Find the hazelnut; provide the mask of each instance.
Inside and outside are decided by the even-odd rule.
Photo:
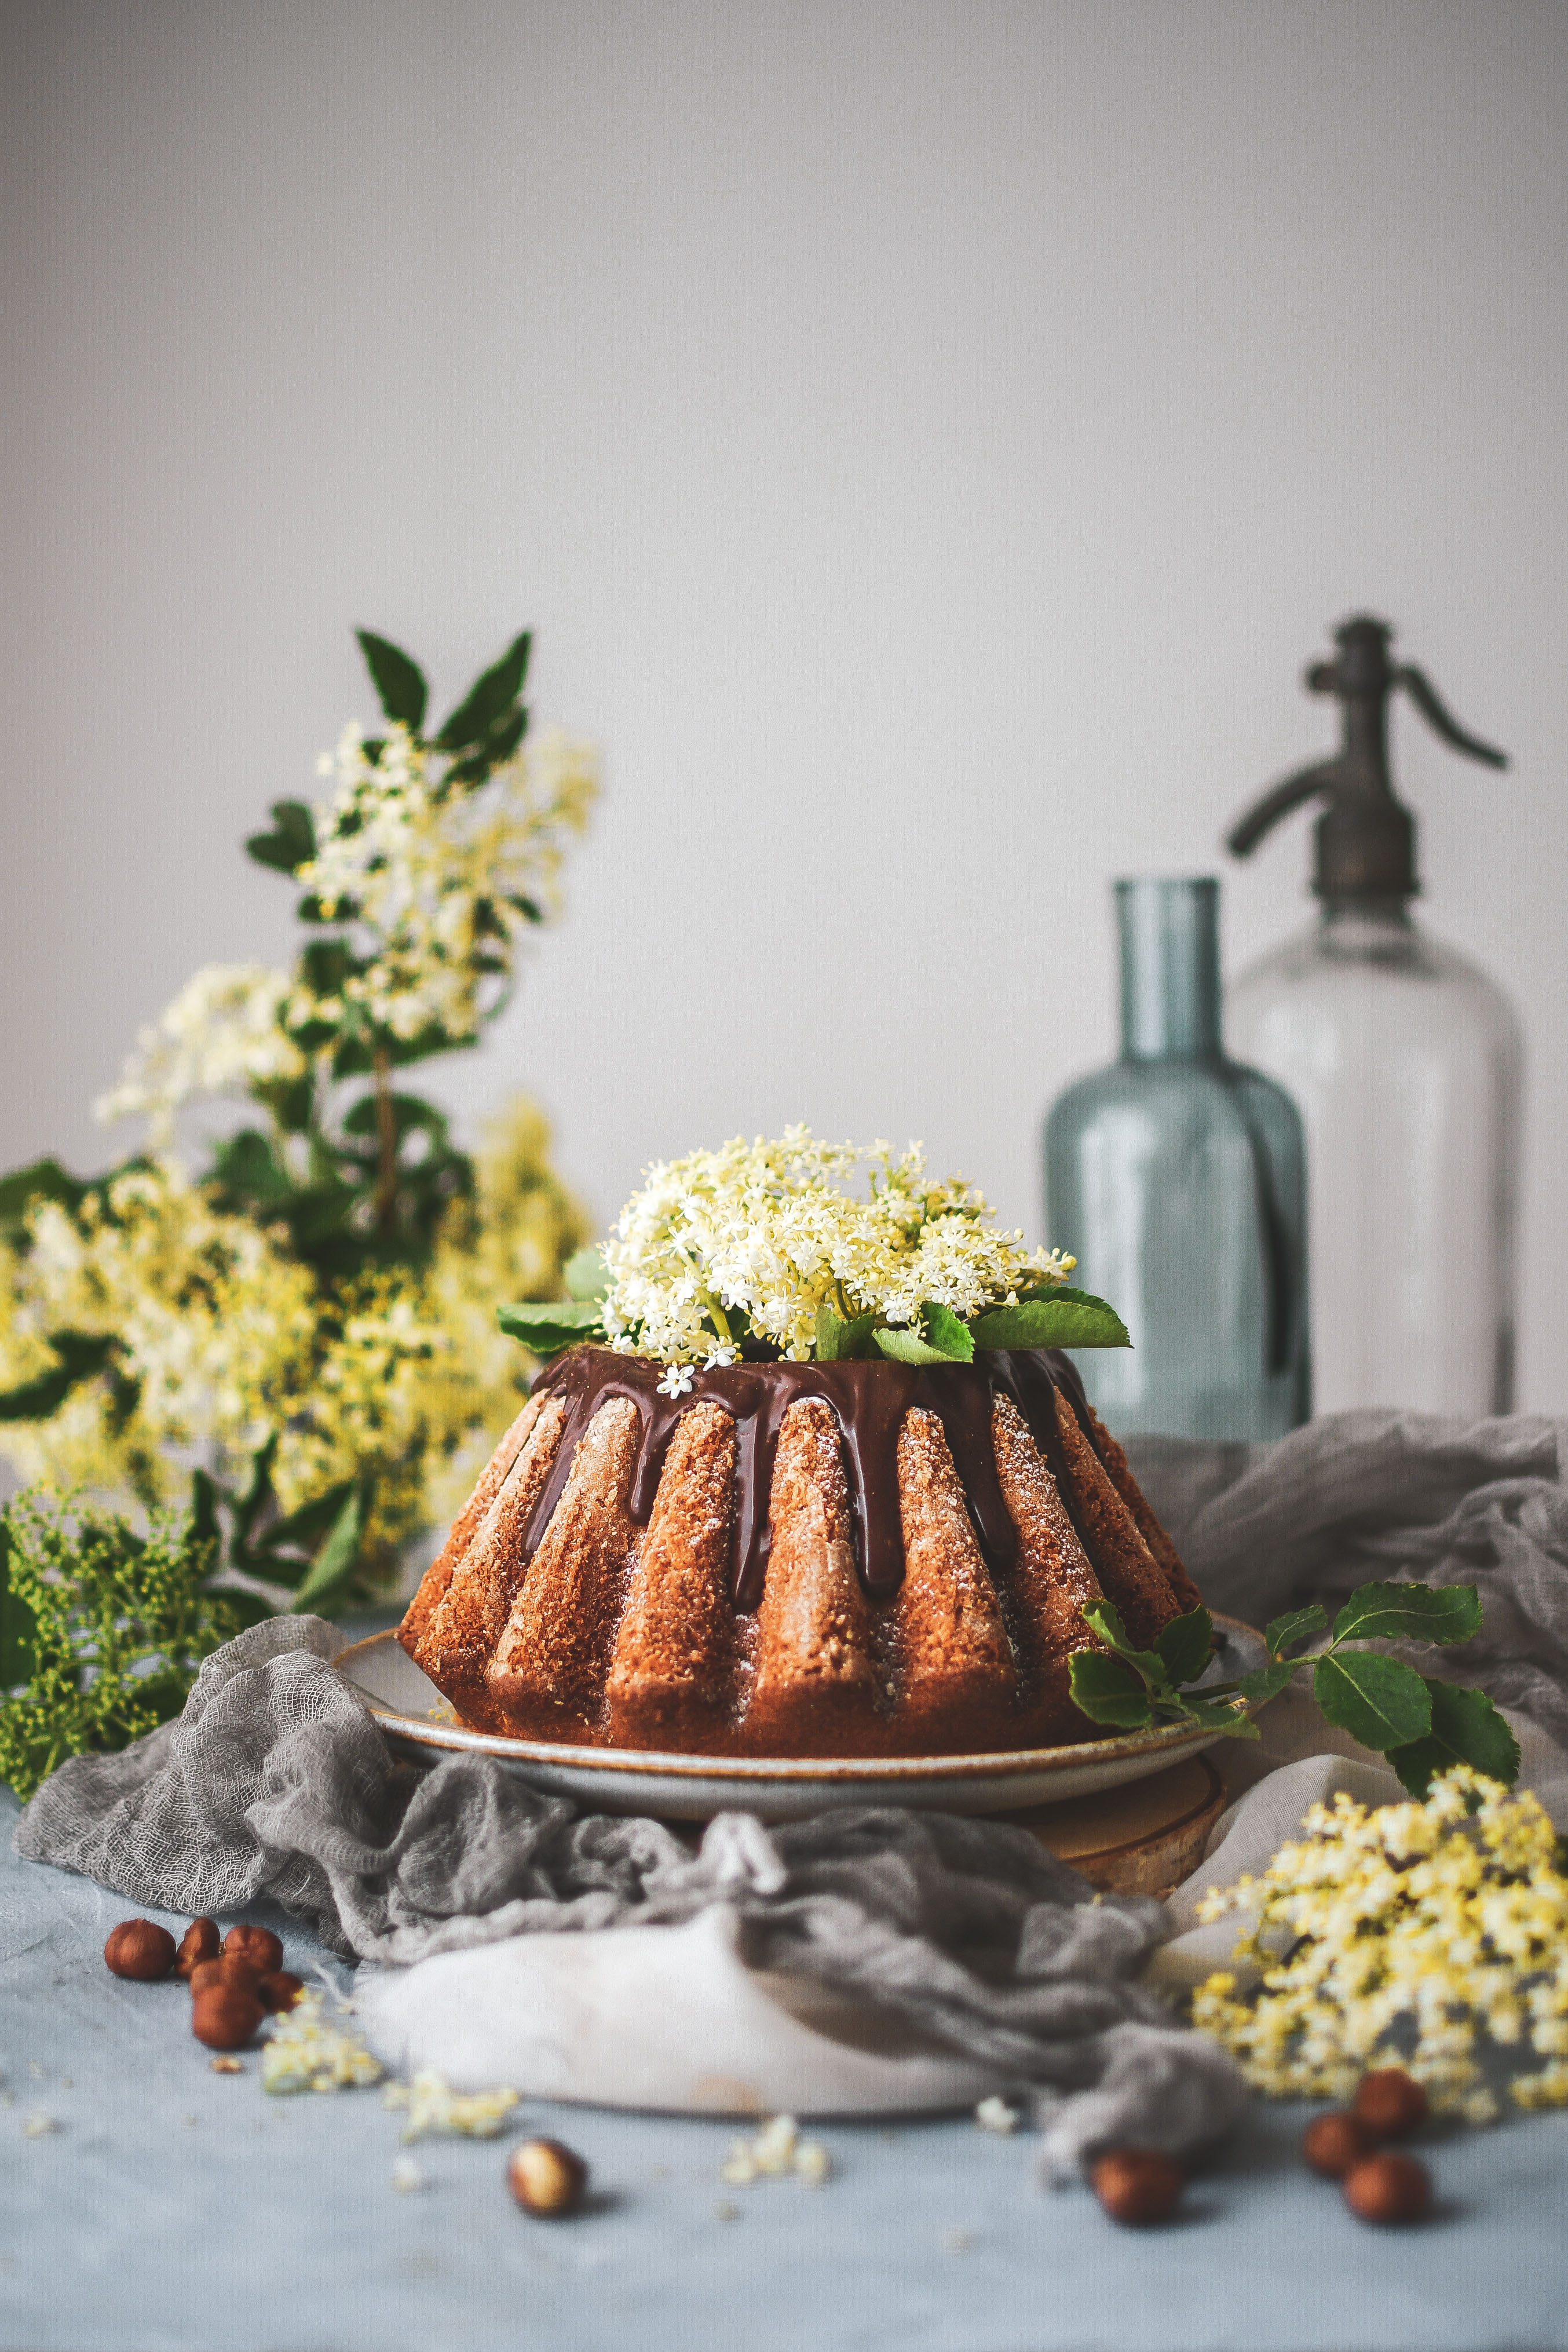
[[[1353,2166],[1372,2154],[1375,2144],[1365,2126],[1349,2112],[1340,2111],[1321,2115],[1307,2126],[1301,2144],[1304,2159],[1314,2171],[1326,2178],[1343,2179]]]
[[[570,2213],[580,2205],[588,2179],[588,2167],[574,2152],[554,2138],[538,2137],[522,2143],[514,2150],[507,2166],[507,2182],[517,2201],[529,2213],[540,2217],[560,2217]]]
[[[205,1916],[192,1920],[179,1945],[176,1966],[181,1978],[189,1979],[194,1968],[201,1962],[215,1958],[218,1955],[221,1942],[220,1933],[214,1921]]]
[[[272,1931],[252,1925],[241,1924],[230,1928],[223,1942],[223,1956],[242,1958],[259,1976],[281,1970],[284,1957],[282,1942]]]
[[[292,2006],[304,1989],[302,1979],[289,1971],[278,1970],[267,1973],[256,1981],[256,1993],[265,2010],[270,2012],[285,2011]]]
[[[1384,2226],[1415,2222],[1427,2212],[1431,2198],[1431,2181],[1427,2168],[1416,2159],[1403,2154],[1385,2152],[1367,2157],[1353,2167],[1343,2179],[1343,2194],[1348,2204],[1361,2220]]]
[[[196,1995],[193,2004],[192,2030],[196,2038],[209,2047],[220,2051],[236,2050],[251,2039],[261,2023],[264,2012],[253,1989],[233,1979],[207,1986]]]
[[[1184,2190],[1184,2175],[1173,2158],[1162,2152],[1145,2148],[1120,2148],[1105,2154],[1094,2164],[1091,2175],[1092,2187],[1108,2215],[1120,2223],[1144,2227],[1167,2220]]]
[[[193,1997],[215,1986],[233,1984],[254,1992],[258,1980],[256,1970],[236,1956],[225,1954],[215,1958],[198,1961],[192,1971],[189,1981]]]
[[[1374,2141],[1407,2137],[1427,2117],[1428,2105],[1424,2086],[1401,2067],[1371,2071],[1361,2079],[1354,2098],[1354,2114]]]
[[[168,1977],[175,1964],[176,1949],[173,1937],[166,1929],[142,1917],[120,1923],[111,1932],[104,1946],[104,1957],[109,1969],[120,1977],[141,1980],[156,1980]]]

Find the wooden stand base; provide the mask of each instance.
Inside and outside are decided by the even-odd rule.
[[[1183,1760],[1167,1770],[1099,1795],[994,1817],[1030,1831],[1051,1852],[1102,1890],[1163,1895],[1199,1865],[1209,1833],[1228,1802],[1222,1778],[1206,1756]]]

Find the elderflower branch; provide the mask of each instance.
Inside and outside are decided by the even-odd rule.
[[[325,991],[302,971],[287,1013],[291,1028],[358,1017],[370,1030],[406,1043],[435,1031],[451,1042],[469,1041],[504,999],[522,935],[557,906],[566,836],[584,831],[599,783],[593,749],[555,729],[499,763],[473,789],[454,792],[447,782],[454,764],[396,721],[371,754],[358,726],[347,728],[328,767],[337,790],[315,813],[315,854],[295,874],[322,921],[346,924],[358,953]]]

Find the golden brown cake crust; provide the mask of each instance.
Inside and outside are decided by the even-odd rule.
[[[400,1638],[470,1723],[528,1738],[683,1752],[842,1757],[1018,1750],[1097,1736],[1070,1701],[1070,1657],[1097,1644],[1081,1613],[1100,1594],[1113,1602],[1140,1646],[1187,1605],[1191,1581],[1137,1490],[1124,1455],[1093,1418],[1065,1358],[1030,1353],[918,1369],[890,1363],[751,1364],[695,1372],[685,1400],[672,1397],[656,1363],[585,1347],[553,1366],[497,1452],[409,1612]]]
[[[559,1399],[540,1397],[539,1408],[523,1444],[484,1517],[452,1569],[446,1589],[411,1653],[469,1721],[483,1729],[506,1731],[507,1725],[488,1690],[486,1667],[500,1639],[525,1570],[527,1532],[555,1463],[567,1416]]]
[[[499,1443],[449,1533],[446,1543],[423,1577],[399,1630],[399,1639],[410,1654],[415,1655],[429,1621],[446,1592],[455,1569],[516,1461],[542,1409],[544,1398],[534,1395],[524,1405]]]
[[[1112,1481],[1127,1507],[1155,1559],[1165,1570],[1182,1612],[1202,1606],[1202,1599],[1182,1560],[1173,1539],[1158,1520],[1134,1478],[1123,1447],[1086,1402],[1084,1409],[1092,1443]]]
[[[1055,1397],[1060,1440],[1085,1547],[1105,1596],[1118,1611],[1134,1645],[1148,1649],[1166,1623],[1179,1613],[1168,1578],[1155,1559],[1128,1509],[1080,1426],[1071,1405],[1059,1389]]]
[[[1055,1479],[1011,1399],[999,1393],[993,1401],[993,1429],[999,1483],[1019,1535],[1019,1550],[1010,1580],[1014,1637],[1029,1693],[1017,1727],[1019,1745],[1045,1746],[1101,1736],[1099,1730],[1071,1705],[1069,1659],[1075,1651],[1101,1646],[1082,1622],[1081,1610],[1102,1594],[1100,1584],[1061,1496]]]
[[[633,1566],[628,1601],[618,1630],[607,1685],[609,1739],[612,1745],[680,1751],[690,1746],[711,1747],[725,1738],[733,1710],[737,1643],[736,1614],[729,1601],[737,1444],[734,1420],[717,1405],[697,1404],[679,1421],[664,1465],[652,1517]]]
[[[770,1541],[767,1579],[757,1617],[755,1681],[747,1719],[747,1746],[766,1754],[863,1753],[878,1745],[877,1676],[872,1651],[871,1611],[855,1569],[850,1507],[837,1421],[821,1399],[805,1399],[789,1405],[780,1430],[770,1496]],[[826,1731],[835,1745],[826,1749],[820,1743]]]
[[[507,1715],[550,1727],[533,1735],[570,1741],[594,1738],[601,1727],[604,1685],[636,1536],[628,1507],[640,1434],[639,1415],[631,1400],[619,1397],[601,1405],[588,1424],[543,1541],[528,1567],[486,1677],[493,1699]]]
[[[895,1603],[894,1637],[901,1738],[910,1739],[914,1753],[934,1744],[948,1749],[983,1748],[999,1723],[1006,1725],[1017,1694],[1017,1674],[997,1591],[981,1556],[942,1422],[935,1412],[914,1409],[904,1416],[896,1454],[906,1572]]]

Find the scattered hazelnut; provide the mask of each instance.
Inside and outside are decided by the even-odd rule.
[[[507,2180],[513,2195],[525,2210],[538,2217],[559,2217],[571,2213],[580,2203],[588,2180],[588,2167],[574,2152],[554,2138],[540,2137],[523,2142],[514,2151],[507,2165]]]
[[[1369,2156],[1353,2167],[1343,2179],[1343,2193],[1347,2202],[1361,2220],[1381,2225],[1406,2224],[1420,2219],[1430,2208],[1431,2180],[1426,2167],[1411,2156],[1385,2152]]]
[[[167,1977],[175,1966],[176,1948],[172,1936],[166,1929],[142,1917],[120,1923],[112,1930],[104,1946],[104,1958],[110,1971],[123,1978],[154,1981]]]
[[[1169,2156],[1153,2149],[1124,2148],[1107,2153],[1093,2165],[1090,2182],[1109,2217],[1124,2224],[1145,2226],[1168,2220],[1180,2197],[1185,2184],[1182,2170]]]
[[[1375,2140],[1365,2126],[1349,2112],[1340,2111],[1321,2115],[1308,2126],[1302,2138],[1302,2154],[1308,2165],[1324,2178],[1343,2179],[1354,2165],[1374,2153]]]
[[[250,2041],[261,2023],[264,2012],[253,1989],[232,1980],[206,1987],[197,1994],[193,2003],[192,2030],[197,2039],[212,2049],[232,2052]]]
[[[1427,2118],[1428,2104],[1424,2086],[1401,2067],[1372,2071],[1363,2077],[1354,2097],[1354,2114],[1374,2140],[1406,2137]]]
[[[197,1996],[215,1986],[233,1984],[254,1992],[258,1980],[257,1972],[246,1961],[236,1956],[225,1954],[216,1958],[199,1961],[192,1970],[189,1982],[193,1996]]]
[[[236,2056],[230,2054],[221,2054],[209,2061],[211,2072],[221,2074],[236,2074],[246,2071],[244,2062]]]
[[[192,1920],[179,1945],[176,1966],[181,1977],[189,1980],[193,1969],[199,1963],[217,1958],[221,1943],[220,1932],[214,1921],[205,1916]]]
[[[252,1925],[241,1924],[230,1928],[223,1942],[223,1956],[240,1958],[249,1964],[258,1976],[281,1970],[284,1955],[281,1940],[272,1931]]]
[[[291,2008],[304,1989],[302,1980],[295,1974],[282,1969],[263,1975],[256,1980],[256,1992],[264,2009],[271,2013]]]

